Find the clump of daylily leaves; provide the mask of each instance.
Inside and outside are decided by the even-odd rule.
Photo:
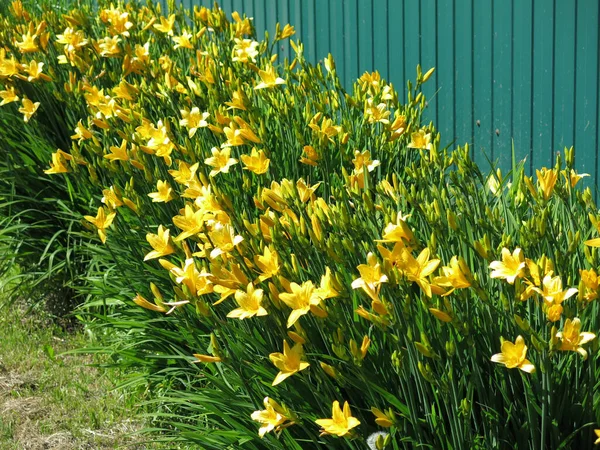
[[[0,19],[0,109],[11,125],[57,146],[39,171],[97,191],[95,210],[84,216],[81,225],[99,237],[97,259],[106,271],[89,280],[97,295],[118,299],[106,320],[120,345],[114,349],[124,364],[146,366],[148,386],[169,413],[158,411],[179,437],[209,448],[415,448],[529,448],[590,447],[600,417],[598,379],[599,281],[600,214],[589,189],[580,190],[573,149],[566,149],[553,166],[528,176],[519,163],[505,176],[499,169],[484,174],[472,161],[469,146],[447,149],[435,127],[420,119],[426,103],[422,88],[434,71],[417,69],[417,79],[400,91],[376,72],[363,74],[347,92],[341,85],[331,55],[316,67],[306,61],[292,25],[277,26],[274,34],[258,38],[250,17],[218,8],[172,9],[102,1],[94,14],[90,4],[59,13],[46,6],[36,10],[17,0]],[[42,126],[48,115],[69,113],[69,149]]]

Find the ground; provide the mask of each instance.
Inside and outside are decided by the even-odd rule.
[[[95,367],[98,357],[77,353],[63,354],[90,344],[91,337],[81,329],[66,331],[44,313],[37,311],[32,313],[22,306],[22,302],[10,303],[0,299],[0,450],[140,449],[175,449],[176,445],[149,443],[148,438],[137,433],[145,425],[138,420],[131,419],[139,408],[140,396],[114,388],[128,377],[116,369]]]

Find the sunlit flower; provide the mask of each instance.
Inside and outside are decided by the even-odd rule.
[[[157,234],[147,233],[146,235],[146,239],[153,249],[154,250],[150,252],[144,257],[144,261],[152,259],[169,255],[175,252],[175,250],[170,242],[170,231],[166,228],[159,224]]]
[[[97,213],[96,217],[88,215],[84,216],[85,220],[93,224],[97,227],[97,231],[102,243],[106,243],[106,230],[112,223],[117,213],[114,211],[107,214],[103,207],[99,207]]]
[[[343,412],[341,408],[337,400],[333,402],[332,411],[332,419],[319,419],[314,421],[322,428],[322,434],[328,434],[340,436],[340,437],[346,435],[351,429],[360,425],[360,421],[351,415],[350,407],[347,401],[344,403]]]
[[[69,154],[62,151],[63,150],[58,150],[52,154],[52,160],[50,163],[50,169],[45,170],[44,173],[49,174],[54,174],[65,173],[69,172],[69,171],[65,164],[65,160],[70,160],[73,158]]]
[[[275,378],[272,384],[274,386],[280,383],[290,376],[294,375],[294,374],[307,368],[310,364],[307,362],[302,360],[304,354],[302,344],[295,344],[291,349],[286,341],[284,339],[283,346],[284,348],[283,353],[272,353],[268,356],[272,362],[280,371]]]
[[[113,37],[105,37],[99,40],[100,55],[104,57],[112,57],[120,54],[119,42],[120,44],[121,40],[117,35]]]
[[[0,98],[3,100],[0,102],[0,106],[2,106],[9,103],[18,101],[20,99],[19,98],[13,86],[11,86],[4,90],[0,91]]]
[[[236,159],[230,157],[231,149],[227,147],[222,150],[220,150],[214,146],[211,150],[213,156],[206,159],[204,163],[215,168],[211,171],[209,175],[213,177],[220,173],[228,173],[230,167],[238,163]]]
[[[252,62],[256,62],[256,56],[258,56],[258,52],[257,48],[259,44],[258,42],[248,39],[242,39],[234,38],[235,44],[233,50],[233,54],[232,61],[234,61],[246,63],[250,61]]]
[[[411,141],[408,145],[408,148],[422,149],[431,150],[432,146],[431,139],[431,133],[427,133],[422,129],[412,133],[411,136]]]
[[[377,261],[373,253],[369,252],[367,256],[367,264],[360,264],[357,268],[361,276],[353,281],[351,285],[352,289],[357,289],[362,288],[373,300],[377,299],[380,287],[381,284],[388,281],[388,277],[382,273],[380,264]]]
[[[259,75],[262,81],[253,88],[256,89],[261,89],[274,87],[278,85],[285,84],[285,80],[277,76],[274,66],[270,66],[263,70],[259,70]]]
[[[180,110],[182,118],[179,122],[181,126],[188,128],[189,137],[192,138],[195,134],[198,128],[201,128],[209,126],[207,120],[211,113],[205,112],[201,113],[198,107],[193,107],[191,111],[186,109]]]
[[[248,283],[246,291],[238,290],[235,293],[235,299],[239,306],[239,308],[233,310],[227,314],[227,317],[232,318],[246,319],[255,316],[263,316],[269,314],[262,305],[263,293],[263,289],[255,289],[252,283]]]
[[[159,180],[157,183],[157,192],[153,192],[148,194],[149,197],[151,197],[153,202],[162,202],[166,203],[174,199],[175,195],[171,187],[167,181],[163,181]]]
[[[493,261],[488,267],[494,271],[489,275],[493,278],[507,279],[505,280],[510,284],[514,284],[516,278],[523,278],[526,265],[524,257],[521,249],[517,248],[513,251],[512,256],[508,248],[502,248],[502,261]]]
[[[307,314],[311,309],[311,307],[316,307],[320,304],[322,299],[316,290],[312,281],[307,281],[300,285],[293,283],[290,284],[291,293],[283,293],[279,294],[279,298],[288,306],[293,309],[288,318],[287,327],[289,328],[294,325],[301,316]]]
[[[174,49],[183,48],[192,49],[194,48],[191,42],[193,35],[186,30],[184,29],[181,34],[181,36],[172,36],[172,40],[175,42]]]
[[[538,184],[542,191],[544,199],[548,200],[552,194],[555,185],[558,177],[558,172],[554,169],[548,169],[544,167],[540,170],[536,170],[536,174],[538,179]]]
[[[104,158],[113,161],[127,161],[130,159],[126,149],[127,145],[127,140],[123,139],[121,144],[119,147],[115,146],[110,146],[111,153],[104,155]]]
[[[265,410],[259,410],[252,413],[251,418],[255,421],[260,422],[262,425],[259,430],[259,435],[262,439],[266,433],[273,431],[279,431],[284,423],[290,420],[290,418],[286,416],[286,411],[276,402],[268,397],[265,397],[264,402]]]
[[[169,15],[168,19],[162,16],[160,18],[160,23],[156,24],[153,25],[154,29],[155,29],[170,36],[174,35],[173,34],[173,28],[175,21],[175,16],[176,15],[173,14]]]
[[[528,360],[526,358],[527,347],[522,336],[517,336],[515,343],[503,340],[501,346],[501,353],[494,354],[491,359],[494,362],[503,364],[508,368],[518,368],[523,371],[530,373],[535,372],[535,366]]]
[[[270,159],[267,158],[263,150],[258,150],[254,147],[250,155],[241,155],[240,158],[245,166],[244,169],[252,172],[259,175],[267,172],[269,167]]]
[[[580,332],[581,324],[579,317],[572,320],[568,318],[564,324],[563,331],[557,332],[556,337],[561,340],[560,350],[567,351],[574,351],[580,354],[585,359],[587,359],[587,351],[581,346],[596,338],[596,334],[589,332]]]
[[[24,122],[27,123],[40,106],[40,102],[33,102],[27,98],[22,98],[22,107],[20,107],[18,111],[24,115]]]

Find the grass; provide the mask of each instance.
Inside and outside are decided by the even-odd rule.
[[[132,419],[140,410],[140,396],[115,388],[129,376],[117,369],[97,367],[97,363],[105,362],[96,357],[76,353],[62,354],[89,345],[95,340],[82,330],[66,331],[39,308],[30,313],[22,306],[22,302],[10,302],[0,299],[0,328],[2,332],[0,342],[0,450],[19,449],[35,450],[40,449],[170,449],[181,448],[174,444],[147,442],[148,438],[135,433],[148,425]]]

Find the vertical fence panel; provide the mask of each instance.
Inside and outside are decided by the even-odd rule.
[[[473,1],[479,0],[466,0],[455,3],[455,21],[461,20],[460,26],[453,26],[455,39],[454,83],[455,95],[454,113],[455,121],[455,136],[457,140],[457,145],[463,145],[467,143],[472,146],[474,129],[473,104],[473,70],[474,66],[473,53]]]
[[[344,44],[347,38],[346,34],[347,32],[344,25],[344,15],[343,2],[331,2],[330,7],[330,19],[331,23],[330,34],[330,49],[328,50],[332,55],[336,64],[336,70],[341,80],[345,80],[345,73],[344,58],[345,60]]]
[[[389,64],[388,69],[388,76],[390,81],[393,82],[399,96],[401,103],[404,103],[406,98],[406,79],[404,70],[405,52],[406,46],[405,37],[404,13],[403,2],[399,2],[394,0],[388,0],[388,18],[387,16],[389,30],[388,57]]]
[[[504,172],[510,169],[511,163],[512,111],[512,32],[512,11],[511,2],[494,2],[493,11],[493,27],[492,84],[493,88],[492,99],[492,137],[494,161],[498,163],[498,167]]]
[[[553,68],[554,61],[553,57],[554,5],[552,1],[539,1],[534,1],[533,21],[534,39],[533,66],[533,137],[533,144],[532,163],[534,168],[545,166],[550,167],[553,162],[553,132],[552,128],[553,86],[554,73]]]
[[[351,86],[358,74],[358,5],[357,6],[358,0],[347,0],[343,2],[344,4],[344,26],[346,31],[345,36],[345,78],[344,82],[347,89],[351,89]]]
[[[404,55],[403,62],[405,79],[401,81],[405,84],[407,80],[415,80],[415,69],[420,60],[420,2],[415,2],[409,1],[404,3],[404,39],[403,43],[404,49]]]
[[[599,40],[598,25],[600,21],[600,12],[599,3],[594,0],[579,0],[577,4],[576,19],[576,56],[575,111],[575,133],[574,142],[576,158],[576,166],[581,172],[590,174],[597,181],[598,111],[599,100],[598,95],[599,71],[598,44]],[[587,185],[592,184],[590,179],[584,179],[583,183]]]
[[[553,152],[561,150],[566,146],[571,146],[574,139],[574,132],[573,128],[574,120],[575,78],[575,57],[576,53],[575,26],[576,11],[572,4],[560,1],[556,3],[556,17],[554,39],[554,48],[555,60],[554,71],[555,75],[554,79],[553,132]]]
[[[436,67],[437,77],[437,93],[434,101],[437,106],[437,119],[436,124],[442,136],[441,145],[446,146],[455,140],[454,124],[455,118],[455,100],[454,91],[455,87],[454,78],[454,54],[455,50],[454,37],[454,0],[438,0],[437,11],[437,62]],[[427,67],[422,67],[424,71],[429,69],[428,65]]]
[[[389,79],[388,46],[390,42],[389,38],[388,21],[389,8],[388,7],[389,0],[373,0],[372,16],[373,38],[373,70],[379,71],[383,78]]]
[[[474,0],[473,15],[474,19],[473,40],[473,58],[476,65],[473,89],[474,101],[474,118],[476,122],[474,137],[473,156],[475,161],[483,167],[487,167],[486,156],[493,160],[492,139],[492,132],[493,128],[492,117],[492,58],[493,52],[492,45],[493,41],[492,0]]]
[[[429,68],[437,66],[437,49],[436,45],[437,37],[437,0],[420,0],[419,5],[420,9],[419,14],[420,21],[419,38],[420,57],[418,62],[424,71],[428,70]],[[433,75],[423,88],[423,92],[427,99],[429,104],[428,109],[425,114],[425,119],[434,121],[434,123],[438,123],[438,100],[435,96],[437,91],[438,83],[438,73],[434,73]],[[408,77],[414,79],[414,74],[412,77]]]
[[[533,74],[532,70],[533,46],[533,36],[531,26],[533,22],[533,0],[524,1],[518,0],[513,0],[513,69],[512,73],[513,81],[512,110],[512,138],[514,139],[515,155],[518,161],[528,158],[526,168],[530,171],[532,144],[532,84]]]

